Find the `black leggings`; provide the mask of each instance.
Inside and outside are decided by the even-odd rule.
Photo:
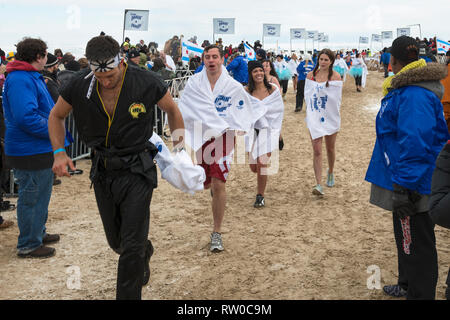
[[[355,82],[356,86],[362,86],[362,76],[356,76],[355,78]]]
[[[304,94],[305,80],[299,80],[297,83],[296,103],[296,111],[297,109],[301,110],[303,105],[304,98]]]
[[[282,86],[282,90],[283,94],[286,94],[288,86],[288,84],[289,80],[280,80],[280,85]]]

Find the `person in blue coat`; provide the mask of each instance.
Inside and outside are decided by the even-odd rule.
[[[53,151],[48,132],[48,118],[54,102],[41,73],[47,61],[47,45],[40,39],[26,38],[17,44],[16,60],[7,64],[8,76],[4,84],[3,103],[6,130],[5,139],[5,157],[7,166],[14,169],[14,175],[18,182],[17,221],[20,232],[18,239],[17,252],[18,256],[24,258],[45,258],[55,255],[55,249],[45,245],[59,241],[59,235],[46,233],[46,224],[48,216],[48,207],[52,192],[53,178],[52,166],[53,162]],[[67,139],[64,146],[68,145]]]
[[[398,258],[398,283],[394,285],[387,285],[383,289],[386,294],[396,297],[407,297],[407,299],[435,299],[435,294],[438,275],[437,255],[435,242],[434,225],[428,213],[428,202],[431,189],[431,180],[438,154],[450,137],[443,114],[443,108],[440,101],[444,91],[440,80],[446,76],[445,66],[434,64],[427,64],[419,58],[417,42],[411,37],[403,36],[394,40],[391,50],[391,64],[395,77],[387,79],[388,94],[381,100],[381,107],[376,119],[376,142],[365,179],[372,184],[370,198],[370,202],[379,207],[393,212],[393,222]]]
[[[387,48],[385,47],[383,50],[383,52],[380,57],[380,62],[383,66],[384,70],[384,76],[386,79],[389,75],[389,71],[388,69],[390,61],[390,54]]]
[[[297,71],[298,77],[296,97],[296,103],[295,112],[299,112],[302,110],[304,98],[304,91],[307,74],[314,69],[315,65],[312,61],[311,56],[310,54],[306,54],[304,55],[304,59],[297,67]]]
[[[232,72],[233,76],[234,79],[244,85],[247,85],[248,81],[248,66],[246,61],[243,56],[239,55],[237,55],[230,63],[226,68],[228,72]]]

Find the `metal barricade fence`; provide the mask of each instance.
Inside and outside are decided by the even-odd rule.
[[[73,113],[70,113],[65,122],[66,129],[69,131],[72,136],[74,141],[66,149],[68,154],[73,161],[81,160],[90,156],[90,150],[80,138],[76,128]],[[188,80],[193,74],[190,70],[185,70],[177,70],[176,74],[182,76],[169,80],[165,80],[168,85],[168,90],[175,102],[177,103]],[[167,114],[156,105],[154,107],[154,125],[153,130],[159,135],[166,139],[170,137],[166,132],[168,123]],[[14,178],[13,171],[10,169],[10,192],[4,195],[9,197],[18,195],[14,192]]]

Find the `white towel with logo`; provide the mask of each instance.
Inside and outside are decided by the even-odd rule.
[[[153,134],[149,141],[155,145],[158,151],[154,159],[157,163],[161,171],[162,178],[168,181],[174,187],[186,193],[193,195],[196,191],[200,191],[204,189],[204,185],[203,184],[206,179],[205,171],[201,166],[195,165],[185,150],[172,154],[163,141],[154,131]]]
[[[249,94],[252,104],[257,108],[266,110],[265,114],[255,123],[254,128],[258,129],[260,133],[256,136],[255,130],[250,131],[245,138],[246,140],[246,151],[252,153],[252,157],[255,159],[274,150],[279,147],[279,138],[281,131],[284,113],[284,105],[281,93],[276,85],[272,84],[274,88],[273,92],[268,96],[262,100],[254,97]]]
[[[311,135],[312,139],[316,139],[328,135],[332,135],[340,130],[340,108],[342,95],[343,81],[329,81],[329,86],[326,88],[326,82],[318,82],[306,79],[305,86],[306,117],[306,123]]]
[[[261,117],[265,110],[258,110],[253,108],[249,98],[243,86],[229,75],[225,67],[222,66],[222,72],[212,91],[211,86],[207,77],[206,68],[189,79],[179,102],[179,107],[183,117],[186,133],[186,143],[195,151],[199,150],[203,144],[213,137],[219,137],[227,130],[236,130],[244,132],[249,132],[255,121]]]

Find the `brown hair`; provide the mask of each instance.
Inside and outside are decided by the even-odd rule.
[[[318,60],[314,69],[313,72],[314,78],[319,67],[319,60],[321,55],[324,54],[328,56],[330,60],[330,63],[328,75],[328,79],[326,83],[326,87],[328,87],[329,86],[328,81],[332,78],[333,74],[333,65],[335,60],[335,56],[334,52],[329,49],[322,49],[317,56],[318,58]]]
[[[29,38],[25,38],[17,44],[17,52],[15,56],[16,60],[24,61],[30,63],[36,61],[40,58],[46,57],[47,46],[45,42],[41,39]]]
[[[202,53],[206,53],[210,50],[214,48],[218,49],[221,58],[224,57],[224,52],[219,46],[215,45],[210,45],[204,48],[204,52]],[[203,58],[203,55],[202,56]]]

